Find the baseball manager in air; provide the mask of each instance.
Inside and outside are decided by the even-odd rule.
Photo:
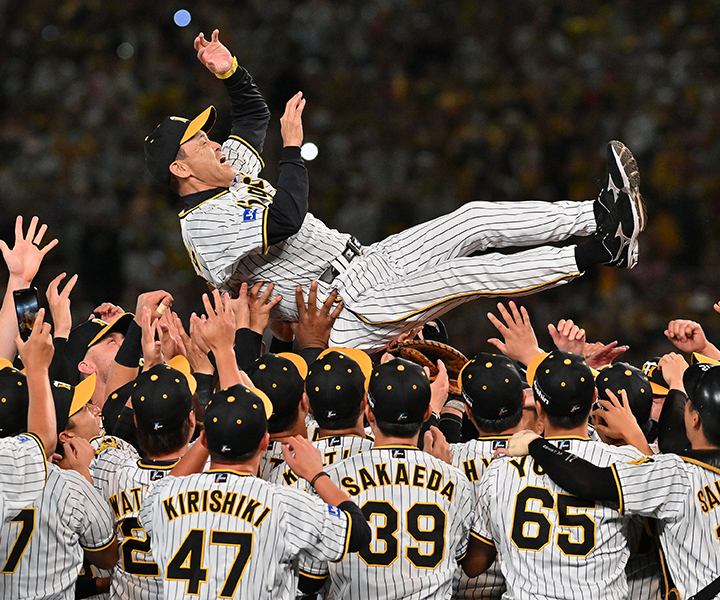
[[[618,141],[608,144],[608,174],[598,199],[585,201],[470,202],[451,213],[409,229],[370,246],[362,246],[354,237],[331,229],[308,212],[308,175],[299,151],[303,140],[302,115],[306,103],[300,91],[290,99],[280,120],[283,143],[276,187],[258,176],[264,165],[261,157],[270,111],[252,78],[219,40],[217,29],[208,41],[201,32],[194,43],[199,61],[225,83],[230,98],[232,125],[230,137],[221,145],[209,139],[207,133],[215,122],[216,111],[212,105],[192,120],[168,116],[145,140],[146,163],[151,174],[182,197],[184,208],[180,214],[183,239],[197,273],[219,290],[236,292],[242,283],[273,282],[273,294],[282,296],[273,316],[289,322],[297,321],[296,290],[318,280],[317,297],[343,300],[344,309],[334,325],[329,344],[372,351],[381,349],[396,336],[441,315],[457,305],[478,297],[527,294],[571,280],[596,263],[631,269],[637,263],[638,235],[645,225],[645,213],[638,187],[637,165],[629,150]],[[482,250],[509,247],[533,247],[510,255],[498,253],[470,256]],[[584,244],[555,247],[544,244],[563,241],[574,235],[588,237]]]

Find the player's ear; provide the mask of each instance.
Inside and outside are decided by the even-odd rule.
[[[365,408],[365,415],[368,421],[368,423],[373,424],[377,421],[376,420],[372,411],[369,405],[369,404],[366,403]]]
[[[96,372],[96,365],[90,362],[83,360],[78,365],[78,370],[82,373],[86,375],[90,375]]]
[[[269,434],[266,430],[266,432],[262,439],[260,443],[259,448],[260,453],[264,453],[267,449],[269,445]]]
[[[300,409],[300,411],[306,415],[310,412],[310,408],[309,399],[305,391],[303,394],[299,405]]]
[[[206,435],[204,430],[202,430],[198,438],[198,441],[203,447],[207,449],[208,448],[207,443]]]
[[[423,416],[423,422],[427,421],[430,417],[432,414],[432,406],[429,404]]]
[[[180,179],[185,179],[190,177],[192,173],[188,165],[184,161],[180,160],[176,160],[170,165],[169,169],[171,174]]]

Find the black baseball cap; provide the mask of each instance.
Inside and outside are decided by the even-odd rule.
[[[580,412],[589,412],[594,400],[595,392],[594,374],[582,356],[568,352],[555,350],[547,354],[539,354],[529,363],[527,371],[528,382],[532,381],[532,387],[535,399],[540,402],[548,413],[559,416],[570,415]]]
[[[185,118],[173,116],[167,116],[150,135],[146,137],[144,146],[147,167],[152,176],[158,181],[165,184],[170,184],[170,175],[169,166],[174,162],[181,145],[188,141],[201,130],[209,132],[214,124],[216,117],[216,108],[211,105],[191,121]]]
[[[93,373],[75,386],[62,382],[52,380],[51,389],[56,412],[57,432],[65,431],[69,418],[71,417],[83,408],[91,399],[96,387],[96,374]]]
[[[625,390],[631,410],[638,424],[642,425],[648,421],[652,406],[653,394],[650,382],[643,372],[637,368],[622,362],[618,362],[600,370],[595,379],[595,383],[599,397],[605,400],[610,400],[606,391],[610,390],[622,403],[621,390]]]
[[[661,357],[653,357],[643,363],[642,370],[650,382],[654,397],[655,396],[666,396],[669,391],[669,387],[663,376],[661,371],[658,366]]]
[[[423,339],[431,341],[435,341],[447,344],[448,342],[448,335],[446,327],[440,319],[434,319],[424,324],[422,331]]]
[[[523,383],[520,375],[510,359],[502,355],[480,352],[464,366],[459,375],[459,380],[462,397],[472,410],[474,416],[489,420],[498,420],[523,410]]]
[[[11,362],[6,359],[0,359],[0,438],[13,436],[26,431],[29,402],[26,376],[19,370],[14,368]]]
[[[317,417],[329,420],[338,420],[349,416],[359,408],[366,391],[366,377],[359,364],[348,355],[339,351],[332,351],[324,354],[311,364],[306,381],[306,390],[313,414]]]
[[[396,358],[374,368],[370,381],[367,395],[368,403],[377,420],[381,422],[403,424],[422,422],[430,402],[431,396],[430,382],[424,370],[418,365],[401,358]]]
[[[273,406],[266,394],[256,388],[248,388],[240,383],[212,395],[205,412],[204,425],[208,448],[213,453],[228,458],[236,458],[257,449],[268,428],[268,417],[273,411]]]
[[[695,387],[705,373],[715,366],[714,364],[697,362],[690,365],[683,373],[683,386],[688,397],[692,401]]]
[[[148,432],[161,432],[171,431],[178,428],[187,420],[192,409],[192,395],[187,378],[184,373],[165,364],[161,363],[140,374],[135,380],[132,395],[132,403],[138,428]]]
[[[304,360],[298,354],[287,353],[283,355],[267,353],[256,360],[246,371],[255,386],[264,392],[271,401],[274,411],[269,419],[281,419],[296,410],[305,390],[305,383],[302,373],[307,374],[307,366]]]
[[[97,318],[90,319],[73,328],[70,333],[64,351],[69,372],[70,384],[79,384],[80,376],[78,368],[79,363],[83,360],[89,348],[111,333],[118,332],[125,335],[134,317],[133,313],[125,313],[109,323]]]

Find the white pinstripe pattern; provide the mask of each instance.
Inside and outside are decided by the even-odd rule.
[[[532,456],[509,460],[505,458],[494,460],[487,469],[481,481],[473,532],[484,539],[493,541],[498,552],[497,561],[506,580],[507,590],[503,598],[552,598],[626,600],[628,588],[624,570],[629,554],[626,538],[628,518],[620,514],[617,507],[597,503],[594,508],[571,508],[566,510],[573,524],[559,523],[560,494],[571,502],[574,497],[567,494],[540,470],[535,472]],[[608,466],[617,461],[636,459],[642,455],[629,446],[616,447],[580,439],[567,439],[552,442],[598,466]],[[586,556],[567,555],[559,544],[568,542],[579,545],[589,541],[594,530],[594,541]],[[521,549],[513,539],[512,531],[521,532],[526,539],[538,539],[539,550]],[[528,492],[535,494],[538,489],[551,499],[552,506],[544,506],[533,497],[524,502],[517,499]],[[533,518],[550,524],[544,534],[539,524]],[[579,524],[595,523],[589,532]],[[522,517],[523,510],[527,511],[529,518]]]
[[[1,598],[12,599],[24,598],[70,600],[74,598],[74,587],[83,562],[83,548],[98,549],[105,547],[110,543],[114,534],[112,516],[109,508],[99,494],[84,478],[74,471],[64,471],[53,465],[49,465],[48,479],[40,497],[22,507],[34,511],[34,528],[25,550],[13,573],[0,574]],[[5,565],[22,532],[23,524],[19,522],[4,523],[0,532],[0,565]]]
[[[225,580],[239,552],[237,547],[210,544],[212,530],[252,534],[252,551],[233,598],[271,599],[294,598],[297,585],[297,557],[301,552],[318,560],[339,560],[345,553],[349,522],[346,514],[301,491],[275,486],[257,478],[232,472],[209,471],[201,474],[178,478],[170,477],[152,486],[144,500],[140,513],[141,523],[151,535],[153,551],[164,575],[168,571],[166,567],[192,528],[204,531],[203,567],[208,569],[208,582],[200,584],[198,599],[219,598]],[[211,499],[203,512],[202,499],[198,505],[200,511],[181,514],[179,494],[187,499],[187,492],[197,491],[201,499],[204,490],[221,494],[223,499],[234,498],[232,506],[225,512],[212,512]],[[165,578],[164,587],[166,598],[183,598],[187,588],[186,581],[172,581]],[[169,520],[165,501],[171,502],[179,515]],[[259,503],[252,514],[243,519],[243,512],[253,500]]]
[[[394,534],[397,540],[397,558],[388,566],[370,566],[357,554],[350,554],[338,563],[323,564],[311,561],[300,560],[301,573],[318,576],[329,573],[332,582],[327,599],[347,599],[451,598],[453,577],[458,567],[457,559],[466,552],[473,512],[474,496],[471,485],[459,470],[415,448],[409,447],[377,447],[330,466],[326,470],[334,481],[362,508],[368,502],[389,503],[398,513],[398,527]],[[422,530],[442,534],[444,547],[442,558],[434,568],[417,568],[409,558],[410,549],[427,556],[435,551],[436,545],[414,539],[408,531],[408,511],[416,505],[431,505],[439,507],[445,514],[445,526],[442,531],[432,530],[433,522],[428,517],[418,524]],[[373,552],[386,552],[388,543],[378,539],[378,529],[387,525],[387,518],[377,514],[369,521],[374,532],[370,548]],[[362,468],[376,480],[374,486],[352,488],[349,478],[356,483],[360,482]],[[385,465],[391,484],[380,484],[376,465]],[[436,491],[426,485],[433,470],[442,476]],[[408,472],[410,485],[399,482],[398,475],[403,467]],[[444,487],[451,483],[454,487],[451,501],[441,493]],[[424,475],[419,485],[412,485],[417,466]],[[398,457],[396,450],[403,450]]]
[[[282,442],[275,440],[270,440],[268,448],[261,457],[258,477],[268,481],[272,473],[286,463],[282,450]]]
[[[36,437],[29,435],[21,435],[16,437],[0,438],[0,524],[39,496],[46,482],[47,468],[44,452]]]
[[[675,455],[657,455],[642,464],[616,464],[615,468],[621,487],[624,510],[629,514],[637,514],[658,519],[659,537],[666,556],[670,572],[682,598],[686,598],[694,594],[720,575],[720,548],[717,535],[720,525],[720,470],[708,468],[685,461]]]

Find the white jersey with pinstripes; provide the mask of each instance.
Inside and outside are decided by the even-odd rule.
[[[479,490],[479,483],[497,448],[507,446],[507,442],[510,436],[502,436],[498,435],[469,441],[464,443],[450,444],[450,449],[452,456],[452,465],[460,469],[472,484],[476,494]],[[476,578],[468,578],[462,570],[458,570],[454,598],[470,600],[499,600],[505,591],[505,581],[496,560],[486,571]]]
[[[373,440],[365,436],[351,435],[343,435],[339,436],[331,436],[320,438],[311,443],[320,450],[323,456],[323,466],[328,466],[357,454],[368,450],[373,447]],[[271,483],[293,487],[299,489],[306,489],[308,483],[298,476],[284,464],[269,473],[267,480]]]
[[[263,453],[261,457],[258,476],[265,480],[269,480],[272,473],[282,466],[286,462],[282,450],[282,442],[278,440],[274,440],[270,439],[267,450]]]
[[[54,465],[49,465],[48,480],[40,496],[27,505],[0,529],[0,565],[4,565],[0,574],[0,588],[3,598],[11,599],[30,598],[38,599],[70,600],[75,597],[75,584],[83,562],[83,549],[100,550],[112,543],[114,536],[112,515],[106,503],[88,481],[74,471],[64,471]]]
[[[623,511],[628,514],[636,514],[658,519],[659,538],[667,560],[670,573],[682,598],[688,598],[720,576],[720,547],[717,541],[720,524],[720,469],[690,458],[667,454],[646,458],[630,463],[617,463],[612,467],[616,474]]]
[[[294,599],[297,586],[297,557],[302,553],[316,560],[339,560],[346,554],[350,531],[349,518],[344,511],[328,505],[304,492],[272,485],[251,475],[230,471],[211,470],[204,473],[183,477],[169,477],[152,486],[145,498],[140,513],[140,521],[151,536],[153,551],[163,573],[166,598],[178,598],[193,594],[202,600],[219,598]]]
[[[14,437],[0,438],[0,524],[20,510],[41,494],[47,478],[47,462],[41,442],[32,434],[23,434]]]
[[[624,569],[630,554],[626,539],[628,518],[620,513],[617,506],[592,502],[570,495],[556,485],[529,456],[513,459],[503,458],[492,461],[481,480],[476,517],[472,532],[479,539],[495,545],[507,588],[503,598],[572,599],[623,600],[627,598],[628,588]],[[551,443],[603,468],[619,461],[635,460],[643,455],[630,446],[615,447],[581,438],[549,438]]]
[[[459,470],[411,446],[388,446],[373,448],[325,468],[333,481],[357,503],[371,526],[372,540],[369,546],[337,563],[315,563],[301,559],[300,572],[307,577],[323,578],[329,573],[331,581],[327,599],[348,599],[451,598],[452,582],[460,559],[466,554],[473,513],[474,495],[471,484]]]
[[[162,579],[157,565],[152,555],[150,541],[147,534],[139,524],[138,515],[143,495],[151,483],[163,478],[177,461],[147,461],[139,458],[137,454],[115,445],[110,438],[103,438],[99,443],[96,456],[91,465],[91,472],[96,487],[108,502],[117,525],[117,536],[119,547],[119,561],[111,576],[110,597],[125,600],[155,600],[162,597]]]

